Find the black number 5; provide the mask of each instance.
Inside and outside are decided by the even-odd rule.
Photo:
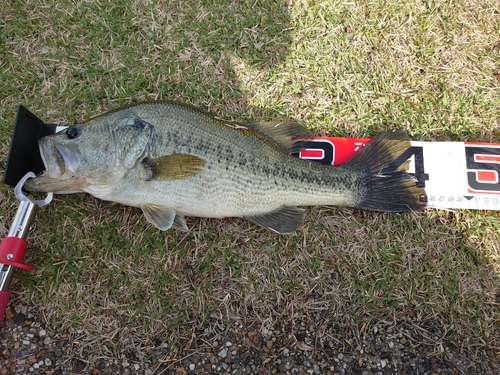
[[[465,146],[468,185],[470,188],[476,191],[500,191],[500,148],[484,146]]]

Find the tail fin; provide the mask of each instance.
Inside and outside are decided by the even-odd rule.
[[[414,176],[407,173],[409,165],[408,161],[400,160],[400,156],[411,147],[410,141],[405,131],[401,130],[387,131],[370,142],[351,159],[344,166],[361,172],[366,178],[366,187],[360,197],[357,208],[374,211],[397,212],[424,209],[427,205],[427,197],[424,189],[417,186],[417,181]]]

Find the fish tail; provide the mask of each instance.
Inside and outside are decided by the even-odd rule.
[[[416,178],[407,172],[409,163],[403,155],[411,146],[409,138],[404,130],[394,130],[385,133],[375,138],[362,149],[344,165],[360,174],[362,182],[360,186],[356,207],[365,210],[389,212],[398,212],[424,209],[427,205],[427,198],[424,188],[418,187]]]

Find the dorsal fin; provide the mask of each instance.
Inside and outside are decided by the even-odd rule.
[[[313,136],[310,131],[296,121],[290,120],[292,121],[279,121],[263,122],[243,123],[243,125],[262,133],[276,142],[290,153],[294,153],[299,151],[304,147],[301,144],[300,140],[311,138]]]

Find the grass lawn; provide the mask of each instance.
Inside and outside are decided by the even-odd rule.
[[[47,122],[67,125],[131,102],[159,99],[177,100],[204,108],[226,118],[250,121],[295,118],[319,135],[371,137],[391,128],[405,128],[414,140],[500,142],[500,9],[497,0],[324,1],[220,0],[149,1],[9,0],[0,3],[0,176],[4,168],[17,107],[21,103]],[[137,209],[101,201],[87,195],[61,195],[38,213],[30,238],[26,261],[36,267],[32,273],[16,272],[13,287],[16,301],[36,303],[51,324],[85,331],[85,344],[108,356],[117,350],[154,347],[157,341],[167,342],[176,353],[199,347],[231,326],[290,330],[306,321],[317,325],[316,344],[321,348],[340,341],[354,348],[375,323],[388,322],[423,339],[412,343],[416,349],[423,344],[445,357],[446,345],[473,350],[486,347],[500,354],[500,213],[491,211],[448,211],[428,210],[418,213],[388,214],[327,207],[310,208],[304,226],[294,235],[276,235],[237,218],[223,220],[188,218],[189,233],[174,231],[161,232],[151,226]],[[0,183],[0,234],[4,237],[18,207],[12,189]]]

